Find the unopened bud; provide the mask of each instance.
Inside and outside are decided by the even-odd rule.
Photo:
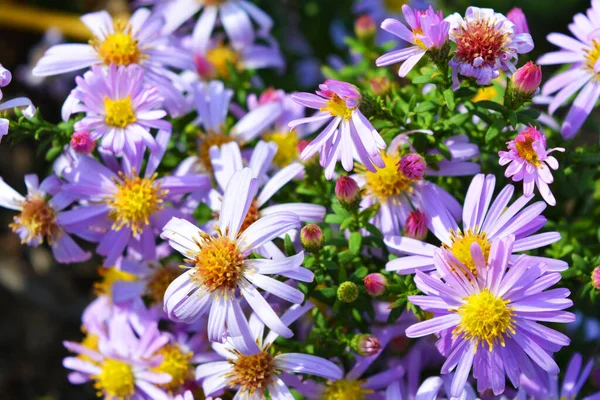
[[[204,80],[208,80],[212,79],[216,77],[216,72],[214,67],[212,63],[205,57],[201,55],[195,55],[194,59],[196,66],[196,71],[200,77]]]
[[[353,337],[350,343],[350,348],[355,352],[361,356],[367,357],[372,356],[376,354],[382,349],[381,345],[379,341],[375,336],[368,334],[360,334]]]
[[[308,224],[301,229],[300,235],[300,239],[303,246],[306,251],[313,253],[320,251],[323,247],[324,243],[324,237],[323,232],[319,226],[314,224]]]
[[[517,34],[525,33],[529,34],[530,33],[527,22],[526,17],[522,10],[516,7],[511,9],[506,16],[514,25],[514,33]]]
[[[351,303],[355,301],[359,295],[359,290],[358,286],[354,283],[349,281],[345,281],[339,286],[337,290],[337,297],[341,302],[346,303]]]
[[[367,15],[361,15],[355,22],[354,28],[357,38],[362,39],[371,39],[375,36],[377,28],[375,22],[371,16]]]
[[[340,203],[345,209],[349,210],[353,210],[357,209],[360,203],[361,199],[361,192],[359,187],[355,180],[349,177],[345,176],[341,176],[336,183],[335,192],[338,199]]]
[[[600,290],[600,266],[597,266],[592,272],[591,279],[592,285],[598,290]]]
[[[76,152],[84,154],[88,154],[92,152],[95,148],[95,142],[90,136],[90,131],[80,131],[73,133],[71,138],[70,145]]]
[[[541,83],[542,79],[542,72],[540,67],[532,62],[528,62],[520,68],[512,75],[511,80],[513,88],[518,92],[531,95],[537,90]]]
[[[405,177],[411,180],[421,180],[425,172],[427,165],[423,157],[418,154],[412,153],[402,157],[398,164],[398,171],[402,173]]]
[[[419,210],[414,210],[409,213],[404,226],[404,236],[412,238],[418,240],[423,240],[426,238],[428,231],[427,223],[425,214]]]
[[[388,283],[386,277],[379,273],[371,273],[366,276],[363,280],[364,285],[366,290],[368,294],[375,297],[379,296],[385,292]]]
[[[374,77],[369,80],[372,91],[374,95],[379,96],[383,96],[390,92],[391,84],[390,80],[386,77],[382,76],[383,77]]]

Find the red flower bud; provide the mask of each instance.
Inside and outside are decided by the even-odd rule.
[[[386,289],[388,283],[386,277],[379,273],[371,273],[364,278],[363,281],[367,293],[372,296],[377,297],[384,293]]]
[[[338,199],[340,203],[344,208],[349,209],[356,209],[360,203],[361,197],[361,192],[359,187],[357,183],[352,178],[345,176],[341,176],[336,183],[335,192]]]
[[[95,148],[95,141],[91,139],[89,131],[79,131],[81,132],[76,132],[72,134],[70,145],[76,152],[84,154],[88,154],[92,152]]]
[[[592,285],[598,290],[600,290],[600,266],[597,266],[592,272],[591,279]]]
[[[517,34],[525,33],[529,34],[530,33],[527,22],[526,17],[522,10],[519,8],[515,7],[508,12],[507,17],[514,25],[514,33]]]
[[[318,225],[313,224],[309,224],[301,229],[300,235],[300,239],[303,246],[306,251],[313,252],[317,252],[323,248],[324,242],[324,237],[323,233],[321,229]]]
[[[428,231],[426,219],[426,215],[422,212],[418,210],[414,210],[409,213],[404,226],[404,235],[411,238],[418,240],[425,240]]]
[[[533,94],[537,90],[541,83],[542,79],[542,73],[541,68],[532,62],[528,62],[520,68],[512,75],[511,80],[512,85],[514,89],[518,92],[526,94]]]
[[[423,157],[418,154],[412,153],[402,157],[398,164],[398,171],[402,173],[406,178],[413,180],[421,180],[425,172],[427,165]]]
[[[374,37],[376,33],[377,28],[375,22],[371,16],[367,15],[361,15],[355,22],[354,28],[356,36],[360,39],[369,39]]]
[[[356,335],[351,341],[351,347],[355,352],[364,357],[372,356],[378,353],[382,349],[381,345],[379,341],[375,336],[368,334],[362,334],[360,335]]]

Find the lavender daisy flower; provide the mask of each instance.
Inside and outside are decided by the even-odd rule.
[[[413,206],[427,214],[430,208],[429,203],[439,198],[454,218],[460,218],[461,208],[457,201],[441,187],[425,180],[423,176],[456,176],[473,175],[479,172],[480,168],[478,164],[468,161],[478,155],[479,151],[476,145],[469,143],[467,136],[457,136],[449,138],[445,141],[452,155],[452,160],[444,160],[438,163],[438,171],[428,167],[424,158],[416,153],[400,154],[401,146],[410,144],[407,134],[401,134],[391,142],[386,153],[382,152],[381,157],[385,164],[385,168],[377,168],[373,172],[361,166],[356,168],[358,174],[351,176],[364,190],[361,205],[362,210],[379,203],[380,207],[372,222],[385,236],[398,235],[409,220]]]
[[[492,203],[495,181],[495,176],[480,174],[474,177],[467,192],[462,212],[463,227],[461,231],[457,222],[459,218],[454,218],[441,202],[432,201],[428,203],[428,208],[425,212],[427,216],[427,224],[431,232],[440,240],[442,248],[450,252],[473,272],[475,268],[475,262],[471,256],[470,247],[472,243],[479,243],[486,260],[491,250],[491,244],[494,239],[514,235],[516,239],[512,251],[519,252],[540,248],[560,240],[561,235],[557,232],[536,233],[545,225],[547,220],[541,214],[547,206],[544,201],[537,202],[523,209],[533,197],[521,196],[509,206],[514,190],[512,185],[505,186]],[[429,271],[434,269],[434,254],[438,247],[409,237],[389,236],[383,239],[390,250],[407,256],[386,263],[387,271],[396,271],[400,274],[410,274],[418,270]],[[538,262],[542,262],[548,266],[548,270],[553,272],[566,270],[569,266],[565,261],[542,257],[532,257]],[[519,255],[513,254],[510,258],[511,262],[515,262]]]
[[[101,147],[114,153],[119,156],[125,151],[129,154],[134,155],[143,142],[151,151],[156,151],[158,147],[155,138],[151,135],[150,130],[155,129],[171,131],[171,124],[167,121],[162,119],[167,113],[161,108],[163,101],[156,86],[148,87],[144,85],[144,70],[137,65],[123,66],[118,67],[112,63],[107,71],[99,66],[93,66],[91,71],[85,73],[83,77],[76,77],[77,88],[72,91],[63,108],[63,120],[67,121],[73,113],[86,113],[85,117],[76,123],[74,127],[76,131],[90,131],[92,141],[102,138]]]
[[[194,68],[193,59],[184,51],[174,47],[162,31],[163,27],[163,18],[152,16],[148,9],[140,8],[134,12],[128,23],[113,20],[107,11],[102,11],[83,15],[81,19],[95,37],[87,44],[61,44],[50,47],[32,71],[35,76],[50,76],[83,69],[95,65],[108,66],[112,64],[119,66],[140,65],[144,70],[144,80],[149,84],[158,86],[170,114],[178,114],[184,111],[185,99],[176,86],[182,86],[178,75],[166,68],[170,67],[184,70]]]
[[[167,336],[159,332],[155,323],[147,327],[143,335],[137,336],[124,315],[116,315],[110,321],[108,327],[108,335],[99,339],[98,350],[93,350],[76,342],[64,342],[64,346],[70,351],[86,356],[85,360],[78,357],[68,357],[63,360],[64,367],[74,371],[67,376],[72,384],[81,384],[94,380],[94,386],[98,392],[98,396],[108,400],[138,398],[142,399],[165,400],[170,399],[169,395],[157,386],[170,382],[172,377],[168,374],[151,370],[159,365],[163,357],[158,352],[169,340]]]
[[[223,344],[215,343],[212,348],[227,360],[200,365],[196,371],[196,379],[203,380],[203,387],[205,394],[209,395],[228,387],[238,390],[235,398],[254,400],[260,400],[265,398],[264,391],[268,390],[271,400],[287,400],[293,398],[288,386],[299,381],[294,374],[309,374],[333,380],[342,378],[342,371],[332,362],[317,356],[298,353],[274,354],[268,350],[279,335],[273,331],[264,336],[265,325],[254,314],[250,319],[250,326],[253,338],[253,345],[251,349],[242,349],[233,341],[229,340]],[[309,301],[303,306],[295,305],[282,315],[282,320],[287,325],[291,324],[313,306]]]
[[[257,192],[258,184],[251,169],[245,168],[233,175],[224,194],[217,227],[217,236],[212,236],[185,220],[174,218],[163,228],[162,238],[169,241],[170,245],[185,256],[190,268],[172,283],[165,294],[164,307],[171,320],[191,323],[208,311],[208,334],[211,341],[222,341],[225,335],[253,340],[246,332],[247,324],[240,305],[241,300],[236,294],[238,289],[253,310],[269,328],[287,338],[293,335],[290,329],[283,323],[256,288],[260,288],[290,302],[300,304],[305,296],[298,290],[268,276],[274,274],[293,278],[297,274],[306,275],[311,273],[300,266],[304,257],[302,252],[294,256],[277,260],[247,258],[254,250],[286,232],[299,228],[300,222],[296,214],[285,212],[275,212],[257,220],[241,232],[241,228]]]
[[[532,399],[539,400],[547,400],[576,399],[591,373],[594,363],[592,359],[588,361],[582,371],[582,355],[576,352],[572,357],[569,363],[559,393],[558,382],[558,378],[556,375],[542,374],[543,379],[530,379],[524,375],[521,376],[521,386],[518,388],[530,395]],[[600,399],[600,392],[582,398],[582,400],[596,400]]]
[[[45,241],[49,244],[56,260],[60,263],[82,262],[90,258],[91,254],[83,250],[72,238],[58,220],[61,211],[71,203],[70,197],[59,194],[62,182],[54,175],[50,175],[40,183],[37,175],[30,174],[25,176],[25,183],[27,187],[27,195],[23,196],[10,187],[0,177],[0,206],[6,208],[21,212],[18,216],[14,217],[14,222],[10,224],[11,229],[18,234],[22,242],[32,247],[36,247]]]
[[[558,170],[558,162],[555,157],[548,155],[554,151],[564,152],[564,148],[558,148],[546,149],[546,139],[545,135],[534,127],[532,126],[520,132],[514,140],[507,142],[509,151],[500,151],[498,154],[500,158],[498,163],[503,166],[508,165],[504,175],[516,182],[523,181],[523,190],[525,195],[529,197],[533,195],[535,185],[544,199],[549,205],[554,206],[556,201],[548,185],[554,181],[551,173],[551,169]]]
[[[572,306],[572,301],[567,298],[571,291],[562,288],[544,291],[561,279],[560,273],[548,273],[548,266],[523,254],[509,267],[509,260],[513,250],[514,236],[510,235],[492,242],[490,251],[486,255],[477,241],[468,246],[476,268],[471,268],[463,264],[448,250],[440,249],[435,252],[434,259],[437,275],[428,275],[418,270],[414,283],[425,295],[408,297],[410,302],[434,314],[432,319],[417,323],[406,330],[407,337],[422,337],[433,333],[442,335],[440,342],[446,342],[441,351],[448,358],[441,369],[442,375],[455,370],[450,390],[450,396],[458,396],[462,392],[472,366],[479,393],[490,388],[497,395],[504,393],[506,375],[516,388],[522,373],[530,377],[536,377],[534,365],[551,374],[558,374],[559,368],[551,355],[571,342],[567,336],[536,322],[540,321],[566,323],[576,320],[573,314],[562,310]]]
[[[544,55],[537,62],[541,65],[570,64],[571,66],[568,70],[561,72],[545,83],[542,88],[542,96],[547,97],[554,94],[549,105],[549,113],[552,114],[578,92],[562,126],[561,133],[564,138],[568,139],[575,136],[595,106],[600,96],[600,83],[597,79],[600,68],[600,40],[597,35],[598,23],[595,16],[600,10],[600,4],[592,0],[592,8],[588,9],[587,15],[579,13],[574,16],[573,22],[568,26],[575,38],[559,33],[552,33],[547,36],[547,40],[561,49]]]
[[[394,19],[385,19],[381,25],[382,29],[391,33],[403,40],[411,44],[412,46],[391,52],[383,55],[376,60],[376,66],[385,66],[404,61],[398,72],[400,77],[406,76],[418,62],[428,51],[436,49],[441,49],[448,40],[448,34],[450,27],[450,23],[444,20],[442,11],[435,12],[431,5],[427,11],[420,11],[416,9],[412,9],[407,5],[403,5],[402,9],[405,19],[410,29],[399,21]]]
[[[449,36],[450,40],[456,43],[457,48],[450,65],[453,69],[453,80],[455,89],[459,86],[458,75],[475,78],[480,85],[490,85],[493,79],[499,77],[499,71],[512,72],[516,70],[515,65],[519,54],[527,53],[534,48],[532,37],[527,33],[514,34],[514,24],[503,15],[495,12],[491,9],[474,7],[468,7],[464,19],[458,12],[445,18],[451,25]]]
[[[63,186],[64,192],[82,203],[80,206],[60,214],[56,220],[69,231],[89,241],[98,242],[97,253],[105,257],[104,266],[112,266],[127,248],[133,257],[150,261],[156,258],[156,238],[163,227],[173,217],[186,217],[181,211],[169,205],[187,193],[202,190],[207,190],[210,186],[210,178],[205,175],[171,176],[159,177],[155,172],[164,154],[170,135],[161,130],[156,137],[161,150],[150,154],[143,174],[141,174],[143,157],[143,151],[137,151],[135,158],[124,157],[120,164],[112,154],[103,154],[104,164],[89,156],[79,156],[70,169],[66,169],[63,174],[68,183]]]
[[[316,152],[320,152],[320,162],[325,171],[326,179],[332,179],[336,163],[340,159],[345,170],[349,171],[353,169],[355,153],[360,162],[370,171],[376,172],[376,166],[383,169],[385,165],[380,154],[380,150],[385,149],[386,145],[384,141],[369,121],[358,109],[361,97],[357,87],[348,83],[329,79],[320,85],[316,95],[308,93],[297,93],[292,95],[293,100],[306,107],[320,110],[311,117],[294,120],[289,123],[289,128],[294,129],[298,126],[306,123],[319,122],[319,127],[331,120],[324,130],[308,145],[304,149],[301,154],[301,160],[309,160]]]

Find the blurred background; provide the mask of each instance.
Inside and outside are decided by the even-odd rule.
[[[95,398],[90,387],[70,386],[60,361],[68,354],[61,344],[64,339],[80,340],[80,317],[83,309],[93,298],[92,282],[97,275],[97,262],[72,265],[55,265],[50,252],[43,246],[36,249],[21,246],[18,238],[8,227],[15,213],[0,209],[0,336],[0,399],[82,399]],[[62,41],[80,42],[89,40],[89,34],[78,18],[83,13],[106,9],[114,15],[126,16],[130,12],[127,0],[0,0],[0,63],[14,74],[12,83],[3,90],[5,99],[20,96],[28,96],[48,121],[58,121],[62,102],[72,87],[74,75],[36,80],[30,74],[30,69],[48,46]],[[346,58],[342,37],[352,32],[353,21],[358,16],[352,12],[353,0],[254,0],[257,4],[275,19],[274,33],[290,63],[283,76],[275,75],[268,82],[289,90],[311,87],[315,82],[305,80],[305,69],[317,70],[320,64],[330,62],[335,54]],[[516,5],[525,11],[536,48],[528,57],[533,60],[543,53],[554,49],[544,38],[549,32],[565,32],[575,13],[585,11],[590,5],[588,0],[551,1],[545,0],[478,0],[475,5],[469,0],[437,2],[447,13],[456,11],[463,13],[467,6],[491,7],[504,14]],[[25,193],[23,177],[27,173],[47,174],[49,168],[43,154],[36,154],[36,142],[25,142],[12,147],[0,145],[0,176],[19,192]]]

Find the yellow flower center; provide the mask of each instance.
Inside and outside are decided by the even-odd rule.
[[[236,289],[239,280],[243,271],[243,258],[238,249],[237,244],[226,236],[219,236],[215,237],[204,234],[205,243],[201,247],[194,260],[191,260],[195,265],[193,274],[191,275],[193,279],[211,293],[217,290],[231,291]]]
[[[269,384],[273,381],[273,377],[277,372],[275,368],[274,357],[265,351],[249,356],[236,352],[238,358],[229,362],[233,364],[233,368],[229,375],[231,387],[240,386],[242,392],[249,392],[252,396],[257,391],[262,394]]]
[[[114,64],[118,66],[134,64],[138,63],[143,56],[140,50],[137,40],[132,37],[130,26],[118,20],[114,25],[115,32],[106,36],[103,42],[96,38],[91,41],[91,45],[95,48],[105,65]]]
[[[146,285],[146,294],[149,298],[152,304],[161,303],[163,300],[166,290],[173,280],[174,280],[181,274],[181,270],[175,267],[165,266],[156,269],[150,280]]]
[[[540,167],[541,163],[535,151],[532,146],[535,140],[534,138],[527,134],[524,136],[524,140],[515,140],[515,147],[519,156],[534,165]]]
[[[498,91],[494,85],[490,85],[492,86],[483,87],[479,88],[475,96],[472,97],[471,101],[474,102],[482,101],[487,100],[492,100],[496,98],[498,94]]]
[[[207,171],[212,171],[212,167],[209,150],[213,146],[221,147],[224,144],[232,142],[235,140],[233,137],[220,133],[209,131],[207,133],[201,132],[198,133],[201,140],[200,141],[198,152],[198,156],[201,163]]]
[[[514,309],[508,306],[510,300],[505,300],[490,293],[486,287],[480,292],[465,298],[466,304],[460,306],[456,312],[461,318],[459,325],[453,331],[453,336],[456,337],[462,334],[465,339],[475,343],[475,352],[481,343],[486,342],[491,352],[494,345],[500,344],[501,346],[505,346],[505,337],[515,333],[515,326],[513,318],[514,314]]]
[[[389,155],[382,152],[381,156],[385,164],[384,168],[375,167],[377,172],[373,172],[363,169],[363,173],[365,177],[367,190],[380,200],[385,200],[389,198],[396,197],[404,193],[409,194],[412,190],[412,185],[414,181],[408,178],[398,169],[397,165],[400,160],[400,155]]]
[[[14,233],[23,228],[27,231],[27,236],[22,239],[22,244],[39,237],[46,238],[51,245],[54,236],[58,233],[56,222],[56,213],[43,197],[39,196],[35,196],[27,199],[23,202],[21,214],[13,218],[14,223],[9,224]]]
[[[347,107],[346,102],[342,98],[335,94],[332,99],[327,101],[325,107],[320,109],[320,111],[325,112],[329,112],[333,116],[342,118],[346,120],[350,119],[355,108],[351,108]]]
[[[402,6],[408,3],[406,0],[384,0],[383,2],[384,6],[389,12],[398,13],[402,12]]]
[[[597,62],[600,57],[600,40],[596,39],[595,38],[592,42],[592,48],[586,51],[586,61],[585,66],[593,72],[595,73],[594,69]]]
[[[468,268],[475,277],[477,276],[477,269],[473,260],[471,252],[471,245],[474,243],[478,243],[482,251],[485,260],[487,261],[491,248],[491,244],[488,239],[485,232],[477,233],[469,229],[464,234],[460,231],[456,232],[452,231],[450,233],[451,245],[444,244],[441,246],[450,251],[464,266]]]
[[[94,386],[98,391],[98,397],[104,397],[111,400],[125,400],[131,398],[135,390],[135,379],[131,365],[124,362],[112,359],[107,359],[102,366],[101,373],[92,377],[96,382]]]
[[[417,29],[412,31],[412,33],[416,36],[414,40],[414,44],[418,46],[423,49],[427,49],[427,47],[420,38],[421,37],[423,36],[423,30],[420,28]]]
[[[131,96],[127,96],[126,98],[118,100],[114,100],[107,97],[104,98],[105,111],[106,111],[105,121],[107,125],[119,128],[124,128],[130,124],[136,122],[137,119],[132,106]]]
[[[171,381],[163,385],[163,387],[170,391],[175,391],[178,389],[188,381],[193,379],[193,368],[191,362],[191,358],[193,357],[193,353],[189,352],[185,353],[178,345],[167,344],[160,349],[157,353],[163,356],[163,360],[159,366],[152,369],[154,372],[166,373],[173,377]]]
[[[374,393],[373,390],[363,388],[360,381],[356,380],[346,380],[342,379],[334,382],[326,388],[322,400],[363,400],[367,398],[366,395]]]
[[[123,182],[117,182],[118,191],[115,195],[107,200],[107,202],[111,209],[109,215],[114,221],[112,228],[114,230],[119,230],[124,226],[128,226],[132,231],[134,235],[141,233],[145,227],[150,224],[149,217],[162,208],[163,200],[169,190],[161,190],[159,186],[155,181],[158,174],[154,174],[151,178],[142,178],[135,175],[135,170],[132,177],[127,177],[122,173],[119,174]]]
[[[263,136],[265,140],[276,143],[278,147],[277,153],[274,158],[274,163],[280,167],[284,167],[290,164],[298,158],[298,139],[294,130],[287,132],[275,132],[264,134]]]
[[[98,296],[103,295],[112,295],[112,287],[115,282],[119,281],[123,281],[132,282],[138,280],[138,277],[135,275],[118,269],[114,267],[107,268],[103,267],[98,267],[98,273],[102,279],[98,282],[94,282],[94,291]]]
[[[230,68],[238,72],[242,70],[243,68],[239,52],[235,51],[231,47],[220,44],[213,48],[208,50],[207,51],[205,57],[215,69],[217,76],[225,80],[230,78]]]

